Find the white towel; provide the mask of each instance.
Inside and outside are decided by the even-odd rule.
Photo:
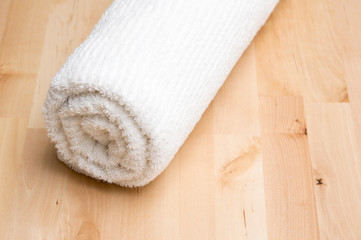
[[[259,29],[264,23],[276,4],[278,0],[115,0],[107,10],[86,40],[76,49],[53,79],[47,97],[43,110],[49,135],[57,148],[58,158],[76,171],[104,181],[130,187],[146,185],[165,169],[196,124],[241,55]]]

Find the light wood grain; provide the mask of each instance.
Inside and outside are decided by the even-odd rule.
[[[361,162],[359,156],[355,134],[355,130],[349,104],[331,103],[315,103],[309,104],[307,118],[309,132],[310,148],[313,170],[313,181],[317,205],[317,213],[319,222],[321,239],[358,239],[361,235],[361,230],[358,226],[361,218],[361,198]]]
[[[336,1],[283,1],[281,0],[268,21],[255,39],[258,74],[259,92],[261,95],[304,96],[306,100],[315,101],[343,102],[348,101],[348,97],[344,72],[344,68],[342,55],[343,49],[341,36],[343,32],[338,26],[339,18],[336,18],[334,12],[341,11],[335,3]]]
[[[262,153],[264,161],[264,168],[265,190],[267,213],[267,225],[269,233],[269,239],[319,239],[318,234],[318,224],[317,220],[312,181],[312,173],[307,140],[307,129],[305,123],[305,116],[303,102],[301,97],[260,97],[260,121],[262,141]]]
[[[0,43],[1,41],[5,27],[7,16],[8,12],[9,14],[9,9],[11,1],[12,0],[4,0],[0,2]]]
[[[112,0],[1,0],[0,6],[0,239],[212,239],[216,240],[237,239],[275,239],[279,240],[302,239],[361,239],[360,225],[361,171],[361,44],[361,2],[357,0],[336,1],[332,0],[312,1],[281,0],[270,18],[239,61],[196,127],[169,166],[156,180],[143,188],[127,189],[97,181],[74,172],[57,160],[55,148],[46,135],[41,109],[51,79],[69,55],[85,38]]]
[[[0,118],[0,172],[1,176],[0,187],[0,210],[1,214],[0,221],[0,239],[10,239],[7,238],[9,230],[10,224],[7,220],[15,216],[14,211],[18,206],[13,201],[16,197],[18,193],[18,188],[14,189],[14,186],[17,186],[17,182],[21,165],[21,161],[24,143],[27,119],[9,118]]]
[[[27,73],[37,73],[40,60],[40,55],[43,44],[45,33],[45,28],[47,23],[50,5],[51,1],[47,0],[41,0],[37,1],[31,0],[11,0],[8,10],[0,46],[0,74]]]
[[[358,24],[361,20],[361,16],[359,11],[361,8],[361,2],[358,1],[353,4],[349,4],[346,2],[339,2],[338,7],[343,10],[337,13],[339,18],[343,26],[348,26],[344,30],[345,34],[341,35],[343,42],[343,55],[346,68],[345,69],[345,73],[350,99],[350,107],[354,125],[356,150],[355,154],[357,154],[358,163],[361,164],[361,80],[360,82],[361,70],[361,32]]]
[[[32,106],[32,100],[34,95],[33,91],[36,80],[36,74],[0,74],[0,117],[20,117],[25,118],[29,116],[30,110]]]
[[[214,115],[214,150],[216,185],[215,193],[216,211],[216,239],[222,240],[231,239],[267,239],[266,217],[264,191],[262,160],[260,149],[260,139],[258,103],[258,98],[255,69],[254,46],[251,45],[236,66],[214,100],[213,107]]]
[[[2,1],[0,6],[4,12],[0,19],[0,117],[27,117],[29,113],[36,79],[36,75],[41,57],[41,50],[45,33],[45,27],[47,22],[49,5],[49,1],[37,1],[27,0],[25,1],[16,0],[12,1]]]

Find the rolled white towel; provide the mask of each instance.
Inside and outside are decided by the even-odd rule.
[[[103,15],[89,36],[74,52],[52,80],[43,110],[49,135],[57,149],[59,159],[76,171],[98,179],[128,187],[141,186],[147,184],[164,170],[194,127],[233,67],[243,52],[276,5],[277,0],[115,0]]]

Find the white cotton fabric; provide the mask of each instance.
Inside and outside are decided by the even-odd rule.
[[[146,185],[165,169],[194,127],[243,52],[276,5],[277,0],[115,0],[107,10],[86,40],[76,49],[53,79],[51,83],[43,110],[49,135],[57,149],[59,159],[76,171],[97,179],[130,187]]]

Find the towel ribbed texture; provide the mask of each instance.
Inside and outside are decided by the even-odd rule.
[[[76,49],[52,80],[43,110],[49,135],[57,148],[58,158],[76,171],[101,180],[129,187],[146,185],[165,169],[196,124],[241,55],[259,29],[264,23],[276,4],[278,0],[116,0],[110,5],[86,40]]]

